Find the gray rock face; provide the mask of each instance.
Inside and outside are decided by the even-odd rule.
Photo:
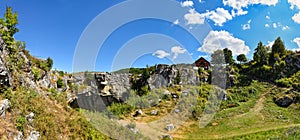
[[[156,70],[155,74],[150,76],[150,77],[147,81],[149,85],[150,89],[160,88],[163,87],[167,87],[171,85],[171,84],[175,82],[175,79],[178,73],[178,70],[176,66],[174,65],[171,66],[167,65],[163,65],[161,64],[156,66]]]
[[[179,71],[181,71],[181,79],[182,85],[199,85],[200,83],[199,77],[197,75],[197,70],[195,70],[191,67],[186,67],[184,68],[183,68]]]
[[[110,91],[113,96],[114,97],[119,100],[125,100],[124,98],[128,92],[129,92],[131,87],[130,78],[129,79],[130,74],[129,73],[117,74],[112,73],[111,75],[107,74],[107,80],[108,84],[111,88],[111,90]]]
[[[0,101],[0,116],[3,118],[5,118],[5,114],[6,110],[10,108],[10,103],[8,99],[3,99],[5,100]]]
[[[33,131],[31,132],[30,133],[30,134],[28,138],[25,140],[38,140],[40,136],[40,133],[37,131]]]

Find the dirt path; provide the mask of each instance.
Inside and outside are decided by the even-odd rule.
[[[266,98],[266,95],[275,87],[273,87],[265,91],[263,91],[265,92],[261,95],[260,96],[256,103],[254,107],[249,110],[250,111],[236,116],[235,117],[235,118],[239,118],[244,116],[250,113],[258,113],[262,110],[264,106],[263,104]]]
[[[135,122],[136,126],[136,128],[137,128],[139,132],[145,136],[150,138],[152,140],[160,139],[161,136],[165,134],[165,133],[162,132],[158,130],[153,127],[151,127],[151,125],[147,123],[141,122]],[[129,123],[130,125],[130,121],[124,120],[119,120],[118,122],[124,126],[128,125]]]

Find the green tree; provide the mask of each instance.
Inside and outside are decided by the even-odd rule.
[[[271,51],[270,58],[269,60],[270,64],[274,64],[276,61],[280,61],[280,58],[284,57],[286,53],[285,45],[284,44],[280,37],[278,37],[275,41],[273,45],[272,46]]]
[[[233,56],[232,55],[232,51],[230,49],[227,48],[223,49],[223,50],[225,61],[227,64],[233,64],[234,62]]]
[[[246,62],[247,60],[246,55],[245,54],[241,54],[237,56],[237,60],[241,62]]]
[[[253,57],[254,60],[260,65],[268,64],[268,60],[269,58],[268,54],[268,50],[266,46],[265,47],[261,41],[258,43],[257,49],[256,47]]]
[[[47,61],[47,65],[48,71],[52,69],[53,63],[53,61],[49,56],[46,61]]]
[[[286,51],[285,46],[283,42],[279,36],[275,41],[273,45],[272,46],[272,54],[274,54],[278,53],[280,57],[284,56]]]
[[[16,26],[18,23],[18,19],[17,21],[18,15],[15,11],[13,14],[12,9],[11,7],[7,7],[6,9],[6,13],[4,15],[5,19],[4,20],[4,26],[6,26],[7,27],[9,31],[9,35],[12,36],[17,32],[19,31],[18,27],[17,29]]]

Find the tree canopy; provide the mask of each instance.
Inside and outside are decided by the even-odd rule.
[[[237,56],[237,61],[243,62],[247,62],[247,59],[245,54],[241,54]]]

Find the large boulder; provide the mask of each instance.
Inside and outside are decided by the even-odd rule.
[[[274,99],[276,104],[281,107],[286,107],[290,106],[293,102],[293,98],[290,97],[286,95],[283,97],[279,97],[281,98]]]

